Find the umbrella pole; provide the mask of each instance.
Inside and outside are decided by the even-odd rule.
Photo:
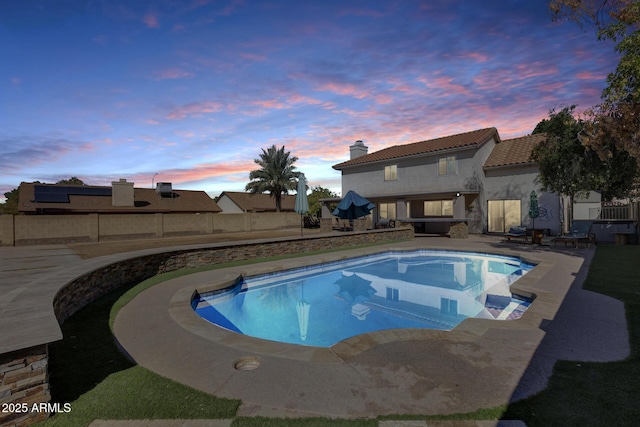
[[[303,214],[300,214],[301,220],[301,224],[300,228],[301,232],[301,238],[303,235]]]

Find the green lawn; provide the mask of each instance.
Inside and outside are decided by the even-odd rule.
[[[324,426],[330,421],[323,418],[301,419],[272,419],[244,417],[235,417],[240,401],[217,398],[176,383],[133,364],[117,349],[109,326],[118,309],[144,289],[170,277],[183,273],[175,272],[148,280],[130,289],[121,289],[96,301],[74,315],[63,326],[64,339],[50,346],[50,377],[53,402],[72,402],[72,412],[56,415],[41,424],[48,426],[84,426],[96,419],[233,418],[233,426]],[[616,246],[602,245],[598,247],[584,288],[619,298],[625,303],[631,343],[631,356],[624,361],[607,363],[557,362],[548,388],[537,395],[506,407],[490,408],[470,414],[459,414],[435,417],[400,416],[383,417],[379,419],[521,419],[529,426],[571,425],[588,426],[614,425],[618,426],[637,425],[640,414],[640,406],[636,400],[640,395],[640,283],[640,246]],[[377,425],[375,420],[331,420],[331,425],[368,426]]]
[[[584,288],[614,297],[624,302],[630,338],[631,354],[625,361],[602,363],[559,361],[555,366],[549,386],[542,392],[528,399],[523,400],[509,406],[502,418],[507,419],[523,419],[529,427],[558,425],[567,426],[637,426],[640,419],[640,336],[640,246],[623,246],[599,245],[592,263]]]

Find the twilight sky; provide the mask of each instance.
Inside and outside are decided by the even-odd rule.
[[[525,135],[553,108],[577,103],[579,111],[598,103],[608,73],[614,71],[617,60],[612,43],[598,42],[592,28],[582,30],[573,23],[552,23],[546,1],[511,0],[471,1],[399,1],[117,0],[1,0],[0,5],[0,199],[23,181],[53,182],[75,176],[92,185],[106,185],[122,177],[140,187],[150,187],[153,180],[171,182],[176,189],[205,190],[213,197],[224,191],[243,191],[260,150],[274,144],[298,156],[297,169],[305,174],[310,186],[321,185],[340,193],[340,173],[330,166],[348,159],[349,145],[361,138],[372,152],[390,145],[407,143],[495,126],[503,139]]]

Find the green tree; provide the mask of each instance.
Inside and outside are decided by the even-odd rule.
[[[625,151],[640,163],[640,2],[636,0],[550,0],[550,8],[556,20],[572,19],[581,26],[585,24],[594,25],[599,40],[611,40],[617,43],[614,50],[620,54],[620,59],[616,69],[607,76],[607,86],[601,95],[602,103],[592,108],[589,114],[591,120],[586,123],[582,141],[605,159],[618,151]]]
[[[3,193],[6,199],[5,203],[0,205],[0,214],[18,214],[19,190],[14,188],[13,190]]]
[[[563,108],[559,113],[552,109],[549,114],[549,119],[543,119],[533,130],[532,134],[544,133],[548,135],[548,139],[535,147],[530,158],[538,164],[539,170],[539,181],[545,191],[551,191],[563,195],[569,196],[572,202],[577,194],[593,190],[590,173],[585,154],[585,149],[580,142],[577,136],[583,127],[582,122],[574,117],[575,106]]]
[[[253,161],[260,166],[260,169],[251,171],[249,175],[250,181],[244,188],[252,193],[263,193],[267,192],[275,199],[276,209],[277,213],[281,211],[281,204],[282,194],[288,194],[288,192],[296,189],[297,184],[296,179],[300,173],[295,170],[294,162],[299,158],[290,155],[290,152],[285,152],[285,147],[283,146],[279,150],[274,144],[266,150],[263,148],[259,158]]]
[[[329,189],[319,186],[315,186],[311,188],[311,192],[308,197],[309,205],[309,214],[319,217],[321,216],[322,204],[319,199],[339,198],[339,196],[335,193]]]
[[[570,197],[572,204],[576,195],[586,193],[592,190],[599,190],[605,200],[627,196],[638,173],[637,162],[625,151],[620,150],[611,144],[609,156],[602,157],[588,145],[583,143],[583,134],[590,123],[574,117],[575,106],[563,108],[559,113],[552,109],[548,119],[541,120],[532,133],[546,133],[549,137],[547,141],[536,146],[532,153],[532,159],[538,163],[540,172],[540,182],[545,190],[550,190]]]
[[[86,185],[82,180],[74,176],[68,179],[59,180],[56,184],[67,185],[82,185],[82,186]]]

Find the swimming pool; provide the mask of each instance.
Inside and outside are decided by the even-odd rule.
[[[197,314],[214,324],[237,333],[274,341],[311,346],[328,347],[350,337],[374,331],[402,328],[419,328],[451,330],[468,317],[476,317],[499,320],[511,320],[519,318],[531,303],[526,298],[511,294],[510,285],[534,267],[518,258],[480,253],[424,250],[387,252],[302,268],[244,278],[233,286],[217,291],[198,294],[191,303]]]

